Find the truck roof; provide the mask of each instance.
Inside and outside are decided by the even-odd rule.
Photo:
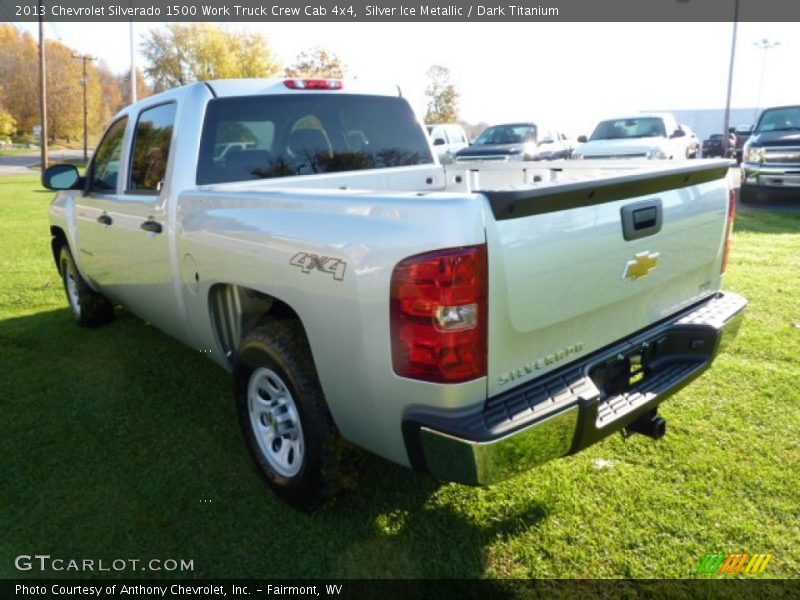
[[[319,93],[332,94],[357,94],[402,97],[400,86],[367,84],[356,80],[343,80],[319,78],[285,78],[276,78],[223,79],[203,81],[173,88],[145,98],[132,105],[125,106],[118,114],[126,113],[132,109],[138,109],[143,106],[174,99],[184,94],[191,88],[206,87],[216,97],[233,97],[263,95]],[[311,80],[333,82],[337,87],[326,88],[302,89],[298,87],[289,87],[286,82],[306,82]]]

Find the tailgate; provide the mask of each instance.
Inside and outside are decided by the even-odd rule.
[[[718,290],[728,203],[727,163],[718,162],[522,191],[485,192],[495,220],[486,219],[489,262],[489,341],[488,390],[490,397],[575,360],[663,319]]]

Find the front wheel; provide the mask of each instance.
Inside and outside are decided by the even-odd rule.
[[[742,184],[740,188],[739,193],[739,199],[740,203],[745,204],[753,204],[756,202],[758,194],[757,195],[757,190],[754,186],[750,185],[746,185]]]
[[[104,324],[112,320],[114,315],[112,303],[105,297],[91,289],[78,270],[73,257],[66,243],[61,249],[59,256],[59,268],[68,302],[77,323],[83,326],[91,327]]]
[[[300,321],[284,320],[271,322],[252,331],[246,336],[238,350],[234,370],[235,399],[243,434],[251,454],[260,470],[275,493],[290,504],[305,510],[313,510],[333,493],[337,482],[336,435],[334,424],[328,411]]]

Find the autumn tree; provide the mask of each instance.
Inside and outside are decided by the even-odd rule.
[[[0,24],[0,81],[3,87],[0,102],[15,120],[17,131],[30,132],[33,126],[39,123],[39,96],[37,71],[38,45],[32,36],[27,33],[23,34],[10,24]]]
[[[140,47],[148,65],[144,69],[156,92],[197,81],[228,78],[267,77],[277,75],[283,70],[274,59],[265,38],[259,33],[229,31],[211,23],[192,23],[188,24],[172,23],[161,29],[152,29]]]
[[[137,101],[148,97],[153,93],[151,88],[148,83],[144,74],[140,68],[136,66],[136,93]],[[118,82],[121,92],[123,105],[127,105],[131,103],[130,92],[130,71],[128,70],[118,76]]]
[[[301,52],[297,57],[294,64],[286,69],[286,76],[291,77],[312,77],[342,79],[344,77],[345,67],[339,57],[335,54],[321,47],[317,47],[307,52]]]
[[[425,123],[456,123],[458,119],[458,100],[459,96],[450,80],[450,69],[440,65],[432,65],[427,72],[429,83],[425,91],[428,101]]]
[[[13,116],[0,105],[0,140],[6,140],[16,133],[16,121]]]

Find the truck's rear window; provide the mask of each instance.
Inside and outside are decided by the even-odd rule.
[[[401,98],[374,96],[320,93],[275,95],[216,99],[209,102],[203,128],[196,181],[205,184],[355,170],[428,164],[433,162],[427,140],[407,102]]]

